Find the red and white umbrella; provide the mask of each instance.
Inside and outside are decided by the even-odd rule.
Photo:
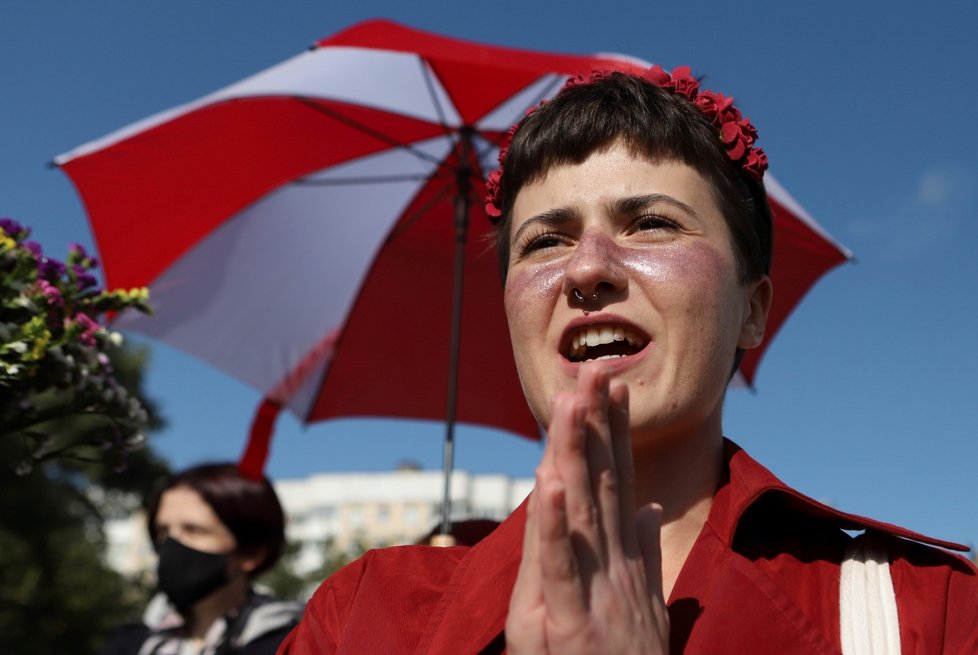
[[[318,42],[310,51],[193,102],[165,111],[60,156],[54,160],[74,182],[86,207],[109,287],[150,286],[155,316],[122,315],[116,325],[152,336],[204,360],[259,390],[267,400],[259,425],[281,405],[305,423],[340,416],[384,416],[437,419],[489,425],[535,439],[539,431],[526,406],[514,366],[503,309],[502,292],[481,199],[485,175],[495,167],[500,137],[526,110],[557,91],[567,77],[593,69],[645,64],[623,56],[568,56],[476,44],[415,30],[386,21],[369,21]],[[772,335],[819,276],[847,256],[768,175],[775,220],[775,299],[768,333]],[[741,370],[747,382],[752,381],[762,351],[748,353]]]

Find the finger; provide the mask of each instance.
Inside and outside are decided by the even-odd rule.
[[[527,504],[527,519],[524,531],[523,548],[520,565],[511,595],[505,628],[508,652],[519,655],[541,653],[545,653],[544,618],[540,613],[543,608],[542,581],[539,563],[539,549],[537,524],[538,508],[542,494],[541,489],[541,472],[538,468],[536,482]]]
[[[523,548],[516,583],[511,599],[511,613],[515,603],[522,607],[529,607],[542,601],[542,592],[540,570],[538,517],[542,493],[541,479],[553,475],[554,460],[552,440],[548,438],[545,444],[544,452],[536,472],[535,486],[527,502],[527,517],[524,529]],[[556,398],[552,407],[552,413],[556,409]]]
[[[646,581],[646,589],[650,603],[657,633],[662,638],[669,638],[670,622],[663,586],[661,543],[661,533],[663,510],[660,505],[653,503],[641,508],[636,517],[636,525],[644,566]]]
[[[635,522],[640,551],[643,557],[647,588],[650,594],[655,596],[664,601],[663,594],[661,543],[662,507],[654,502],[642,507],[637,513]]]
[[[630,430],[629,411],[629,395],[628,386],[620,380],[610,381],[608,410],[611,444],[618,487],[620,536],[623,549],[627,555],[637,555],[638,543],[635,527],[635,501],[636,473],[634,468]]]
[[[542,591],[549,618],[559,624],[569,624],[574,621],[583,620],[587,605],[581,562],[574,541],[580,535],[573,535],[568,517],[569,487],[560,469],[556,467],[543,468],[539,484],[541,494],[539,499],[537,521],[540,569],[542,578]],[[583,440],[584,424],[584,412],[573,396],[565,396],[558,399],[552,421],[552,428],[559,438],[555,440],[555,453],[559,455],[559,444],[561,440]]]
[[[558,480],[554,479],[545,482],[539,526],[540,564],[543,600],[547,610],[548,619],[557,624],[558,629],[568,626],[573,626],[575,622],[585,620],[588,607],[586,585],[573,535],[569,532],[566,510],[566,497],[564,485]]]
[[[586,364],[579,377],[578,393],[587,407],[586,442],[587,464],[592,494],[596,507],[600,530],[599,553],[602,562],[608,562],[608,552],[618,553],[621,549],[620,493],[613,449],[611,418],[609,414],[609,395],[610,373],[602,363]]]
[[[588,407],[585,393],[580,392],[582,381],[579,376],[578,390],[571,394],[560,395],[556,400],[549,433],[549,437],[553,444],[554,468],[564,486],[566,498],[566,512],[569,530],[591,546],[591,550],[600,548],[601,540],[597,508],[592,490],[587,449],[586,418]],[[582,367],[581,376],[591,379],[586,367]]]
[[[539,570],[539,553],[537,521],[541,492],[541,475],[538,468],[535,486],[530,496],[527,507],[527,517],[524,529],[522,555],[512,598],[512,602],[519,601],[525,605],[529,605],[534,601],[542,598]]]

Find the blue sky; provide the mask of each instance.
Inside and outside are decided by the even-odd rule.
[[[316,40],[365,18],[381,16],[453,36],[519,47],[577,53],[623,52],[672,67],[688,63],[707,78],[707,86],[733,95],[758,128],[775,176],[818,221],[857,254],[857,262],[834,270],[816,286],[779,334],[759,369],[756,392],[733,390],[727,395],[726,432],[781,477],[808,494],[847,509],[965,544],[978,543],[978,429],[975,424],[978,360],[978,133],[973,120],[978,101],[978,51],[973,40],[978,11],[972,3],[849,2],[793,3],[646,2],[620,3],[604,14],[585,1],[464,3],[362,0],[356,3],[295,0],[256,2],[221,0],[143,3],[115,0],[86,3],[34,0],[0,4],[0,213],[30,225],[47,252],[61,257],[70,241],[92,244],[83,210],[66,176],[45,166],[53,156],[147,115],[203,95],[300,52]],[[148,382],[171,424],[153,443],[176,467],[204,459],[237,457],[259,394],[169,348],[154,342]],[[342,421],[303,428],[287,415],[280,420],[268,473],[290,478],[323,470],[388,469],[404,458],[440,467],[441,426],[387,421]],[[457,466],[470,470],[531,476],[540,446],[491,430],[463,428],[458,435]]]

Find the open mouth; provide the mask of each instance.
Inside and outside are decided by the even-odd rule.
[[[570,332],[562,352],[566,358],[572,362],[578,362],[625,357],[636,354],[648,345],[650,339],[632,329],[619,325],[592,325],[577,329]]]

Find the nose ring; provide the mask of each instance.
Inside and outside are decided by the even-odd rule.
[[[575,288],[572,291],[574,299],[579,303],[583,303],[585,301],[585,297],[579,289]],[[591,296],[591,301],[597,301],[598,297],[598,293],[594,292]]]

